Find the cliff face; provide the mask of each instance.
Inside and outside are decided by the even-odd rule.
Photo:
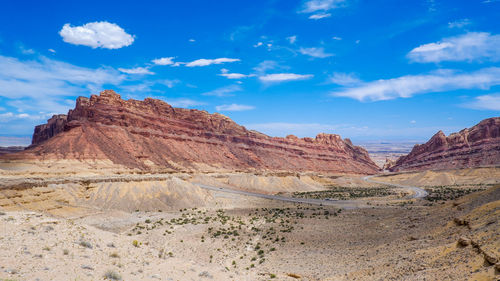
[[[482,121],[478,124],[472,127],[450,135],[448,137],[441,131],[435,134],[427,143],[420,145],[416,145],[408,155],[400,157],[389,169],[391,171],[441,169],[466,168],[487,165],[495,165],[500,164],[500,117],[494,117]]]
[[[373,163],[364,149],[353,145],[348,139],[342,140],[339,135],[320,134],[315,138],[298,138],[292,135],[285,138],[272,137],[246,129],[225,116],[217,113],[213,114],[204,111],[174,108],[162,101],[148,98],[143,101],[133,100],[123,100],[115,92],[107,90],[98,95],[94,95],[89,98],[81,97],[77,99],[76,107],[65,116],[59,115],[51,118],[46,125],[37,126],[33,138],[33,145],[25,151],[15,155],[20,158],[25,157],[41,159],[108,159],[118,164],[133,168],[147,169],[153,167],[196,170],[211,169],[259,169],[301,171],[316,171],[371,174],[378,171],[378,167]]]
[[[48,120],[47,124],[44,124],[36,126],[34,132],[32,139],[32,145],[40,143],[49,139],[63,131],[67,122],[67,116],[63,114],[55,115]]]

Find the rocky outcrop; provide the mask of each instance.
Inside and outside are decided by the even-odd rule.
[[[219,169],[242,170],[253,169],[299,171],[314,171],[369,174],[377,172],[379,168],[372,162],[365,149],[353,145],[348,139],[344,140],[338,135],[320,134],[314,138],[299,138],[291,135],[285,138],[271,137],[255,131],[251,131],[237,124],[227,117],[218,113],[210,114],[205,111],[175,108],[160,100],[148,98],[143,101],[133,100],[124,100],[115,92],[107,90],[98,95],[93,95],[89,98],[81,97],[77,99],[76,106],[67,116],[61,115],[51,118],[48,123],[37,127],[33,139],[33,145],[25,151],[15,155],[15,157],[31,157],[39,159],[65,159],[96,160],[103,159],[132,168],[146,169],[165,168],[176,170],[213,170]]]
[[[435,134],[427,143],[420,145],[416,145],[408,155],[400,157],[389,169],[391,171],[414,171],[434,169],[443,169],[466,168],[490,165],[496,165],[500,164],[500,117],[485,119],[475,126],[447,136],[441,131]]]
[[[58,115],[54,115],[50,118],[46,124],[39,125],[35,127],[34,133],[32,139],[32,145],[37,145],[35,144],[41,143],[49,139],[63,131],[67,122],[67,115],[62,114]]]

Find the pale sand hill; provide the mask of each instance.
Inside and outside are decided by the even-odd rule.
[[[493,184],[500,183],[500,167],[489,167],[487,168],[476,168],[441,171],[429,171],[408,173],[390,174],[373,178],[377,180],[403,184],[403,185],[424,186],[455,185]]]

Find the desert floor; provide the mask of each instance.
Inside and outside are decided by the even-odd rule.
[[[363,181],[362,176],[350,175],[227,173],[154,175],[118,172],[106,177],[103,171],[56,174],[42,172],[27,174],[21,169],[0,169],[0,280],[324,280],[498,280],[500,267],[500,168],[493,168],[387,175],[376,177],[381,181],[422,186],[430,193],[428,199],[411,199],[400,190]],[[336,200],[354,200],[360,203],[353,208],[290,203],[202,189],[194,184],[201,183],[242,190],[287,196]]]

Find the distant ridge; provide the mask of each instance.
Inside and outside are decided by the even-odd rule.
[[[349,139],[343,140],[340,136],[331,134],[320,134],[313,138],[301,138],[291,135],[285,138],[271,137],[255,131],[250,131],[237,124],[227,117],[218,113],[210,114],[205,111],[175,108],[160,100],[147,98],[143,101],[133,100],[124,100],[112,90],[107,90],[89,98],[83,97],[78,98],[74,109],[69,111],[67,115],[54,115],[48,122],[35,128],[32,145],[25,151],[1,157],[12,160],[33,159],[44,160],[54,159],[107,160],[131,168],[146,169],[165,168],[175,170],[238,170],[253,169],[291,171],[315,171],[326,172],[372,174],[377,172],[378,168],[363,148],[353,145]]]
[[[500,164],[500,117],[495,117],[483,120],[475,126],[447,136],[441,131],[437,132],[427,143],[420,145],[416,145],[408,155],[400,157],[395,163],[386,167],[391,171],[413,171],[462,168],[470,168],[474,167]]]

